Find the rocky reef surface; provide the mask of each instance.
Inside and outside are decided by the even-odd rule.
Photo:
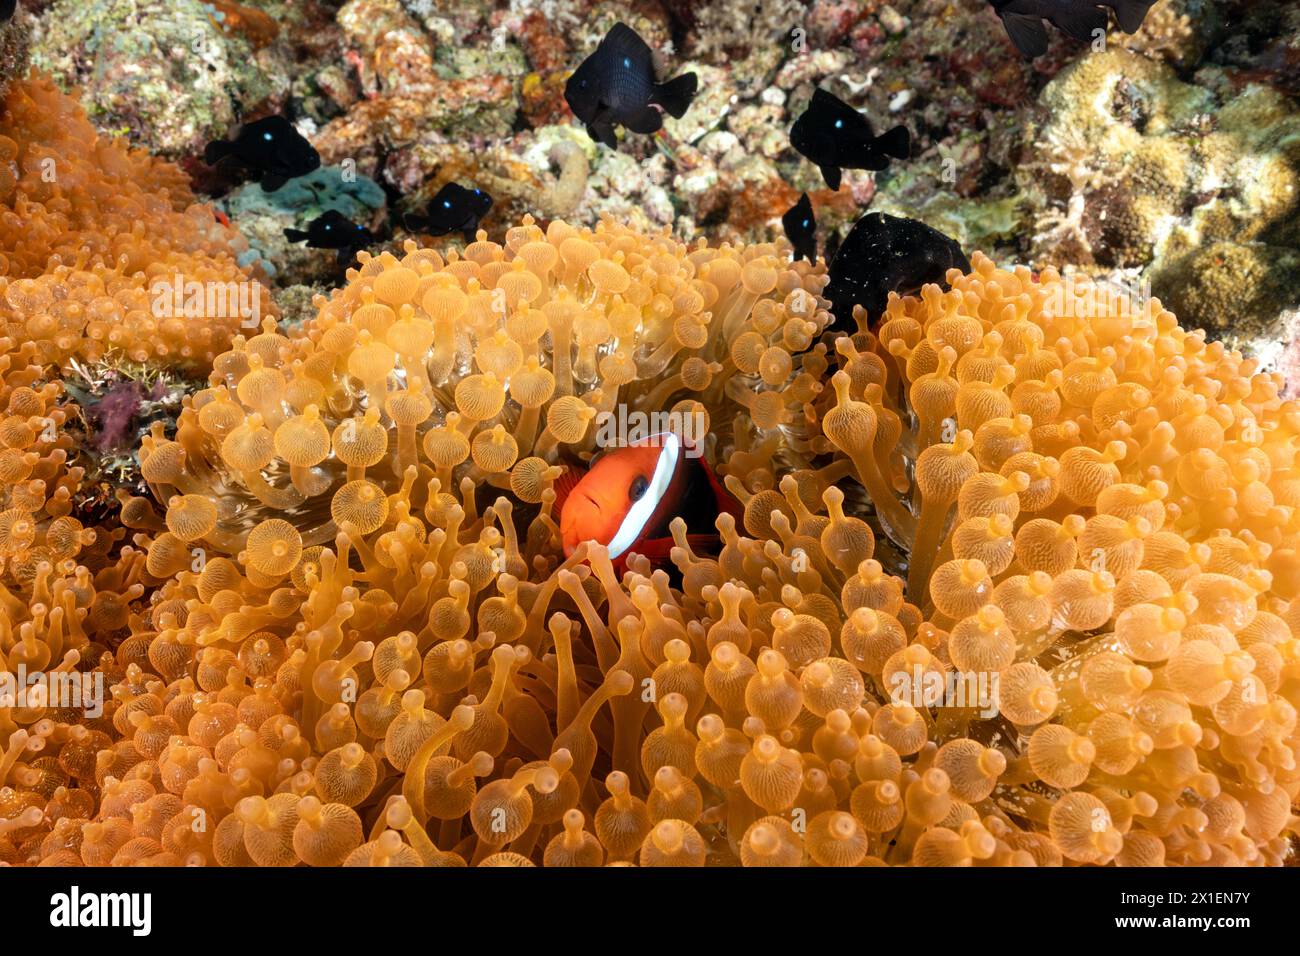
[[[419,206],[447,181],[473,182],[497,197],[488,230],[526,214],[594,224],[605,213],[642,229],[669,226],[686,238],[754,241],[779,228],[779,215],[808,190],[829,250],[865,208],[918,218],[956,237],[967,248],[1040,266],[1063,266],[1166,299],[1185,321],[1282,368],[1295,362],[1288,349],[1300,294],[1293,280],[1300,253],[1300,8],[1293,4],[1218,0],[1160,0],[1135,36],[1115,31],[1094,49],[1054,34],[1048,54],[1030,63],[1017,55],[985,0],[838,0],[602,2],[587,0],[350,0],[346,1],[38,0],[21,17],[35,64],[80,94],[95,124],[183,164],[200,190],[220,195],[230,188],[194,159],[207,139],[223,136],[242,119],[288,109],[330,166],[344,166],[382,187],[395,208],[367,199],[356,212],[373,224]],[[616,151],[595,145],[575,123],[562,96],[566,74],[619,18],[643,34],[661,64],[699,72],[701,93],[684,118],[668,121],[661,137],[628,137]],[[790,148],[786,132],[819,84],[863,111],[878,125],[904,122],[914,135],[914,158],[879,174],[853,170],[839,193],[826,190],[816,170]],[[326,282],[326,257],[278,248],[272,226],[292,210],[268,210],[238,195],[225,207],[256,249],[278,253],[283,287]]]

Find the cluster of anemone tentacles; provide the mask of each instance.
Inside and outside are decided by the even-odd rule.
[[[158,428],[140,450],[149,498],[123,495],[121,522],[135,534],[109,591],[126,587],[124,624],[84,629],[94,588],[69,588],[29,635],[0,634],[10,661],[37,652],[49,630],[105,675],[113,699],[102,718],[0,708],[0,859],[12,862],[309,865],[983,865],[1283,863],[1297,831],[1296,705],[1300,703],[1298,407],[1279,398],[1279,380],[1179,326],[1167,311],[974,258],[974,272],[891,304],[878,331],[828,337],[822,269],[788,262],[784,246],[693,247],[605,222],[594,230],[523,222],[498,245],[480,237],[460,255],[416,248],[365,261],[302,329],[283,336],[271,324],[215,359],[209,387],[190,399],[171,438]],[[679,521],[670,569],[632,555],[621,576],[600,544],[562,554],[555,512],[555,479],[595,451],[600,413],[618,409],[700,411],[711,426],[706,452],[744,508],[743,522],[719,516],[717,554],[689,547]],[[997,688],[990,700],[951,699],[968,678]]]
[[[244,324],[255,301],[261,316],[278,314],[269,294],[237,264],[248,242],[227,224],[218,223],[210,206],[197,203],[180,168],[97,133],[76,99],[58,91],[48,79],[34,78],[13,84],[0,105],[0,335],[34,345],[33,358],[42,364],[63,364],[73,358],[89,362],[115,357],[205,372]],[[164,298],[163,286],[179,291]]]

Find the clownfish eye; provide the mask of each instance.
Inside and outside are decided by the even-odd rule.
[[[629,488],[629,499],[632,501],[637,501],[644,495],[648,487],[648,481],[646,477],[638,474],[633,480]]]

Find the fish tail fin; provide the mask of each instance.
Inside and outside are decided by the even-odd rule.
[[[1062,5],[1062,9],[1052,17],[1052,22],[1064,33],[1079,42],[1087,42],[1093,40],[1099,29],[1104,35],[1108,22],[1108,16],[1104,8],[1093,6],[1078,8]]]
[[[220,140],[214,140],[207,144],[204,151],[204,160],[205,164],[210,166],[214,165],[231,154],[232,150],[232,146],[228,141]]]
[[[877,140],[877,145],[887,155],[899,159],[907,159],[910,154],[910,133],[906,126],[898,125],[883,133]]]
[[[698,90],[698,75],[693,72],[687,72],[667,82],[656,85],[652,101],[663,107],[665,111],[675,118],[681,118],[689,107]]]
[[[283,231],[286,238],[289,242],[298,242],[308,239],[308,233],[304,231],[292,228],[285,228]]]
[[[1153,6],[1155,0],[1115,0],[1110,4],[1115,11],[1116,18],[1121,28],[1125,33],[1132,34],[1139,30],[1149,9]]]

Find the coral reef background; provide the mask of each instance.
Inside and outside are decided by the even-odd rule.
[[[351,0],[347,3],[171,0],[63,0],[31,4],[32,61],[68,88],[76,85],[94,123],[185,165],[210,190],[193,158],[207,139],[224,136],[238,119],[290,107],[329,164],[351,163],[404,210],[416,207],[450,179],[474,182],[499,198],[489,229],[530,214],[592,224],[605,213],[645,229],[668,224],[685,237],[752,241],[768,235],[802,189],[811,193],[825,237],[842,236],[863,207],[921,218],[973,249],[1033,265],[1056,264],[1151,290],[1177,306],[1183,320],[1288,369],[1295,356],[1283,354],[1300,303],[1294,282],[1300,214],[1300,13],[1294,4],[1237,0],[1160,0],[1134,37],[1113,30],[1101,55],[1056,35],[1047,55],[1029,64],[1016,55],[985,0],[813,0],[682,2]],[[661,59],[700,72],[702,93],[685,117],[668,121],[664,140],[630,138],[618,152],[597,148],[572,121],[562,96],[563,76],[620,17],[642,33]],[[904,122],[917,142],[913,160],[882,174],[854,172],[837,194],[788,145],[786,132],[818,84],[882,124]],[[267,230],[267,259],[301,263],[305,257]],[[315,272],[291,269],[285,285],[326,281],[327,257],[319,256]],[[244,225],[254,246],[271,222],[258,215]],[[278,219],[292,225],[293,204]]]
[[[1061,865],[1276,865],[1295,861],[1300,640],[1300,414],[1288,391],[1300,255],[1300,17],[1293,4],[1161,0],[1140,33],[1089,52],[1060,39],[1033,65],[1019,59],[983,1],[714,3],[62,1],[28,3],[0,38],[12,74],[0,111],[0,644],[7,667],[99,676],[109,692],[101,717],[40,701],[0,707],[0,862],[54,865]],[[745,515],[718,518],[720,554],[698,553],[678,530],[670,568],[557,547],[555,479],[594,452],[594,419],[619,403],[640,411],[700,411],[710,421],[710,455]],[[921,218],[986,254],[847,337],[826,336],[825,264],[792,263],[777,218],[806,189],[830,246],[866,207]],[[632,24],[666,61],[700,72],[702,95],[663,135],[597,149],[567,115],[562,78],[618,18]],[[883,123],[907,122],[918,149],[887,173],[850,172],[836,194],[789,147],[785,132],[819,83]],[[195,154],[241,119],[289,110],[327,165],[273,194],[202,166]],[[453,178],[487,188],[498,201],[475,241],[425,242],[397,224]],[[287,246],[280,231],[332,209],[392,236],[341,276],[331,254]],[[204,304],[158,316],[156,281],[267,292],[252,320]],[[962,672],[999,676],[999,712],[897,697],[899,682],[930,686]]]

